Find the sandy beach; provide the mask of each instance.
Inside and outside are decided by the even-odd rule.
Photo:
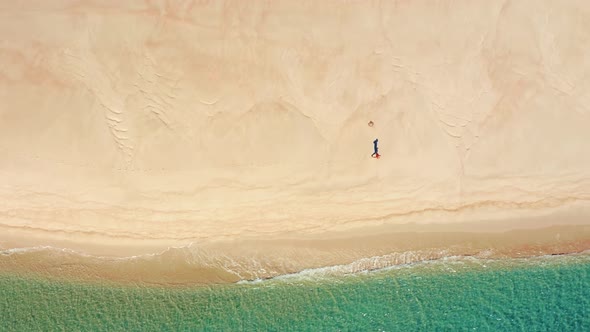
[[[590,50],[590,7],[583,1],[251,1],[151,1],[107,2],[51,0],[28,4],[7,2],[0,4],[0,271],[168,285],[237,282],[329,267],[347,273],[454,256],[523,257],[581,252],[590,249]],[[378,139],[380,159],[372,158],[374,139]]]

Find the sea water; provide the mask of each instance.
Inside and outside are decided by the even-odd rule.
[[[525,259],[485,260],[469,258],[453,258],[357,274],[336,276],[329,274],[323,278],[321,273],[305,273],[262,281],[244,282],[239,284],[174,288],[147,287],[60,281],[5,274],[0,274],[0,330],[5,331],[336,331],[590,331],[590,254],[579,254]]]

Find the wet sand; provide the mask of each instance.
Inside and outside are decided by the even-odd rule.
[[[446,258],[472,256],[484,259],[524,258],[548,255],[559,255],[583,252],[590,247],[590,225],[576,225],[543,226],[543,220],[538,220],[537,225],[515,230],[503,231],[495,225],[495,231],[482,227],[485,231],[468,229],[467,225],[441,225],[433,227],[429,225],[376,226],[358,230],[302,237],[292,236],[281,238],[237,238],[232,241],[221,241],[205,245],[191,244],[182,247],[168,248],[157,253],[132,256],[118,252],[124,257],[104,256],[49,247],[35,247],[24,250],[6,250],[0,257],[0,269],[5,272],[41,275],[46,277],[75,279],[84,281],[167,286],[183,286],[234,283],[239,281],[271,278],[312,269],[327,269],[327,273],[340,275]],[[147,252],[156,252],[151,248],[142,248]],[[464,226],[466,231],[456,231]]]

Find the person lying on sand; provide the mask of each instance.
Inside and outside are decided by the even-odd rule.
[[[371,156],[378,159],[381,156],[378,153],[378,139],[376,139],[373,141],[374,147],[374,152]]]

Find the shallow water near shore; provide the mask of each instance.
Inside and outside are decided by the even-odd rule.
[[[559,256],[547,256],[524,259],[489,260],[457,257],[390,268],[382,270],[338,276],[318,270],[261,281],[243,282],[239,284],[202,287],[166,288],[58,281],[11,274],[0,276],[0,299],[1,331],[71,330],[99,331],[103,330],[154,331],[158,330],[233,331],[403,331],[425,330],[582,331],[590,328],[590,253]]]

